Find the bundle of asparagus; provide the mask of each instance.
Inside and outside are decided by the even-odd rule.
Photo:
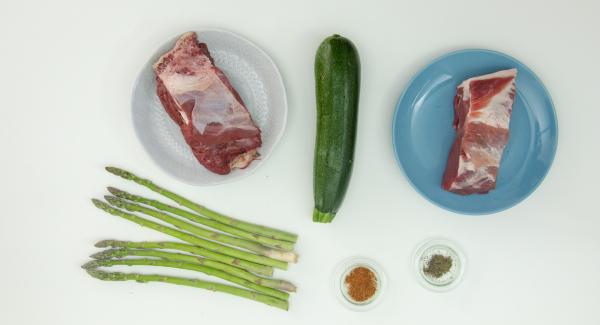
[[[162,282],[201,288],[230,294],[246,298],[287,310],[288,304],[289,292],[295,292],[296,288],[291,282],[271,278],[274,268],[285,270],[289,263],[297,263],[298,256],[293,249],[298,236],[287,232],[238,220],[208,209],[132,173],[115,167],[107,167],[106,171],[137,183],[179,204],[182,208],[170,205],[159,201],[128,193],[113,187],[107,189],[112,195],[105,196],[106,202],[96,199],[91,200],[95,206],[111,214],[174,237],[184,242],[136,242],[112,240],[104,240],[96,243],[96,247],[108,249],[92,255],[93,260],[82,266],[90,275],[101,280],[112,281]],[[235,286],[201,280],[154,274],[111,272],[103,271],[98,268],[118,265],[135,266],[156,266],[196,271],[239,285]],[[136,213],[157,219],[174,227],[172,227],[142,217]]]

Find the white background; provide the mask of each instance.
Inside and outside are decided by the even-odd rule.
[[[296,1],[139,1],[57,2],[2,1],[0,5],[1,74],[0,159],[0,245],[4,249],[0,261],[0,324],[323,324],[600,324],[600,216],[598,212],[600,89],[599,1]],[[539,75],[553,96],[559,120],[560,136],[556,160],[547,178],[530,198],[510,210],[483,218],[454,215],[430,204],[412,189],[395,162],[391,144],[391,118],[397,99],[410,77],[434,58],[451,50],[474,47],[501,50],[525,62]],[[274,58],[283,75],[289,97],[289,119],[283,139],[267,162],[253,175],[238,182],[214,187],[193,187],[171,179],[150,160],[135,137],[130,116],[130,92],[137,73],[155,49],[176,34],[206,27],[229,29],[253,40]],[[88,200],[103,195],[103,187],[109,184],[148,193],[103,171],[107,163],[127,168],[222,212],[299,233],[300,263],[276,275],[292,280],[300,287],[292,299],[289,313],[238,298],[197,289],[156,284],[108,283],[92,279],[79,267],[94,250],[93,243],[101,239],[161,239],[158,234],[96,210]],[[362,86],[355,170],[345,203],[333,225],[312,224],[312,164],[315,123],[313,56],[322,38],[337,32],[355,41],[362,60]],[[367,255],[382,264],[390,283],[381,305],[368,313],[355,313],[341,306],[330,291],[330,272],[339,261],[351,255]],[[439,234],[462,244],[470,262],[464,282],[452,292],[441,294],[422,289],[411,272],[410,253],[421,240]]]

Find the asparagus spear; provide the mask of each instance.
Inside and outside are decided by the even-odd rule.
[[[143,206],[128,202],[119,198],[112,196],[105,196],[105,199],[112,205],[116,207],[125,209],[131,212],[140,212],[171,224],[176,227],[198,236],[213,240],[219,242],[243,248],[271,258],[287,262],[297,262],[297,255],[293,252],[287,252],[267,247],[257,243],[212,231],[189,223],[177,218],[153,209],[147,208]]]
[[[289,299],[289,294],[285,292],[271,288],[266,287],[238,277],[214,268],[203,265],[176,261],[172,261],[161,259],[120,259],[116,260],[108,259],[103,260],[94,260],[87,263],[82,266],[84,269],[115,266],[121,265],[134,266],[157,266],[181,269],[185,269],[199,272],[225,280],[242,286],[270,296],[285,300]]]
[[[228,255],[240,258],[249,261],[278,268],[283,270],[287,269],[287,263],[282,261],[244,251],[234,248],[206,240],[195,236],[163,225],[120,210],[112,207],[106,203],[96,199],[92,199],[93,204],[97,207],[111,214],[128,220],[138,224],[144,227],[150,228],[182,240],[189,243],[200,246]]]
[[[264,236],[295,243],[297,240],[297,235],[287,232],[268,227],[247,222],[232,218],[206,208],[155,184],[151,181],[147,179],[141,178],[128,171],[114,167],[106,167],[107,171],[113,174],[128,180],[131,180],[141,185],[174,201],[179,204],[188,208],[206,217],[234,227]]]
[[[273,267],[255,263],[231,256],[219,253],[206,248],[182,243],[172,242],[135,242],[111,240],[103,240],[95,244],[96,247],[103,248],[109,247],[118,248],[145,249],[170,249],[182,251],[202,256],[222,263],[241,268],[254,273],[267,276],[272,276],[273,272]]]
[[[129,256],[148,257],[156,257],[173,261],[180,261],[193,264],[199,264],[225,272],[245,280],[250,281],[258,285],[280,290],[295,292],[296,288],[292,283],[282,280],[262,278],[240,268],[215,261],[196,256],[184,254],[167,252],[157,250],[139,249],[132,249],[123,248],[119,249],[110,249],[91,255],[92,258],[102,260],[114,258],[121,258]]]
[[[192,221],[248,240],[256,241],[267,246],[289,251],[293,250],[294,244],[290,242],[275,239],[248,232],[222,223],[199,215],[158,201],[129,193],[113,187],[107,187],[108,191],[112,194],[120,198],[154,207],[154,208],[177,215]]]
[[[93,277],[105,281],[135,281],[140,283],[153,282],[161,282],[200,288],[218,292],[226,293],[237,296],[246,298],[285,310],[288,310],[288,302],[271,296],[240,288],[228,285],[195,279],[177,277],[154,274],[140,274],[132,273],[108,272],[92,268],[85,270]]]

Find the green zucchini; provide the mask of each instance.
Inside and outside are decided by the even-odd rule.
[[[360,84],[360,61],[356,48],[350,40],[338,35],[334,35],[325,39],[320,45],[316,55],[315,64],[316,95],[317,109],[317,127],[313,179],[315,207],[313,213],[313,222],[328,223],[332,221],[343,201],[351,175],[354,156]]]

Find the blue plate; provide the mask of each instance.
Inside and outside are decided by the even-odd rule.
[[[524,64],[509,56],[498,52],[477,49],[453,52],[436,59],[415,76],[410,82],[398,102],[393,121],[393,143],[397,159],[410,182],[418,192],[433,203],[443,208],[457,213],[477,215],[494,213],[510,208],[523,200],[537,188],[549,170],[556,152],[558,132],[556,115],[550,95],[538,77]],[[516,81],[517,94],[514,102],[510,128],[510,138],[503,155],[497,179],[496,189],[487,194],[463,196],[445,191],[441,188],[442,177],[451,145],[456,136],[452,126],[453,114],[453,99],[458,85],[467,78],[509,68],[518,68],[518,75]]]

